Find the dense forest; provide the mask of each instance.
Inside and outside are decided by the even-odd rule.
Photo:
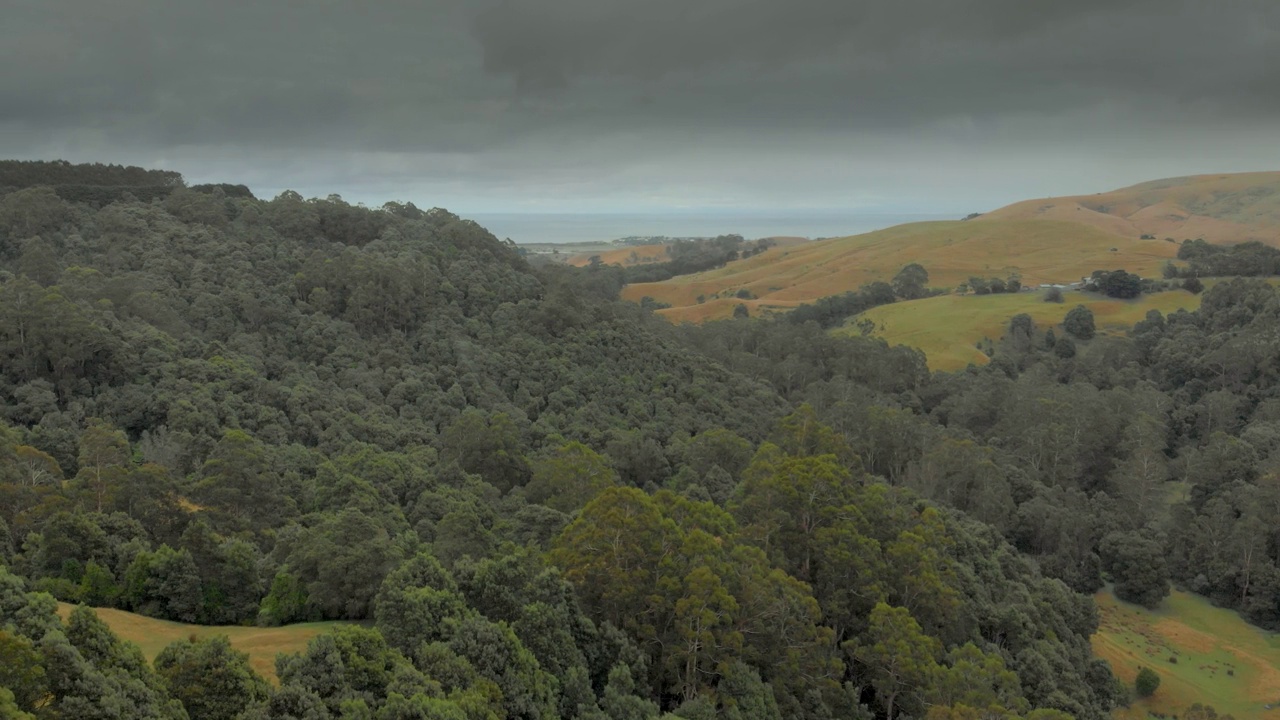
[[[1166,266],[1165,275],[1169,278],[1194,278],[1220,276],[1280,276],[1280,250],[1256,241],[1245,242],[1234,245],[1213,244],[1202,239],[1184,241],[1179,247],[1177,258],[1187,262],[1183,268],[1172,264]]]
[[[513,246],[447,211],[394,202],[375,209],[287,192],[267,201],[225,186],[186,187],[178,177],[161,197],[132,194],[137,169],[28,164],[3,170],[0,232],[0,716],[47,718],[812,718],[1103,718],[1130,696],[1088,646],[1099,619],[1089,594],[1110,580],[1121,597],[1156,606],[1174,582],[1280,628],[1280,538],[1268,512],[1280,505],[1279,296],[1261,280],[1234,280],[1211,287],[1199,312],[1150,316],[1127,337],[1094,335],[1092,318],[1075,317],[1060,337],[1015,317],[988,367],[930,375],[919,352],[822,328],[849,307],[836,303],[806,319],[739,319],[678,328],[617,297],[626,275],[617,267],[530,267]],[[224,639],[174,643],[150,664],[84,608],[60,622],[54,599],[186,622],[271,625],[328,618],[363,622],[314,639],[305,653],[277,660],[278,685],[267,684]],[[927,291],[922,267],[879,289],[876,303]],[[67,200],[64,186],[102,187],[109,203]]]

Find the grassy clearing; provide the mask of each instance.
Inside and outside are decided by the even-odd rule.
[[[1220,713],[1230,713],[1240,720],[1248,718],[1280,718],[1280,637],[1248,624],[1234,611],[1217,608],[1199,596],[1176,591],[1154,612],[1118,600],[1106,589],[1095,596],[1101,619],[1100,629],[1091,640],[1095,654],[1109,662],[1117,676],[1131,688],[1140,667],[1149,667],[1162,677],[1156,695],[1115,713],[1117,720],[1147,719],[1148,713],[1177,714],[1196,701],[1214,706]]]
[[[569,258],[568,264],[579,267],[584,267],[590,264],[590,258],[598,256],[603,264],[614,264],[625,266],[666,261],[668,244],[654,244],[639,246],[627,246],[602,252],[593,253],[589,252],[576,255]]]
[[[338,626],[351,623],[331,622],[307,623],[271,628],[235,626],[204,626],[165,621],[115,609],[95,608],[95,612],[118,636],[139,646],[150,662],[165,647],[174,642],[192,637],[203,638],[226,635],[234,648],[249,654],[251,664],[258,673],[274,683],[277,679],[274,668],[275,658],[278,653],[295,653],[303,651],[311,639]],[[64,619],[69,616],[74,606],[59,602],[59,613]]]
[[[989,359],[975,345],[985,337],[996,341],[1005,333],[1010,319],[1021,312],[1030,315],[1040,329],[1059,325],[1070,309],[1081,303],[1092,310],[1099,329],[1105,332],[1126,330],[1143,319],[1148,311],[1154,309],[1166,314],[1182,309],[1193,310],[1199,307],[1200,296],[1179,290],[1140,296],[1132,300],[1109,299],[1095,293],[1065,292],[1062,304],[1043,302],[1043,292],[989,295],[947,295],[877,307],[862,314],[855,320],[868,319],[876,326],[875,334],[894,345],[903,344],[925,351],[931,369],[949,371],[963,368],[970,364],[986,364]]]
[[[912,223],[852,237],[830,239],[774,249],[711,271],[673,278],[667,282],[632,284],[623,289],[623,297],[634,302],[647,295],[673,307],[662,314],[672,319],[696,321],[728,317],[736,303],[715,303],[747,288],[762,307],[786,307],[853,290],[869,282],[890,280],[903,266],[918,261],[928,269],[932,286],[954,286],[973,276],[1002,278],[1017,272],[1026,284],[1073,281],[1098,269],[1123,268],[1147,277],[1159,276],[1163,264],[1177,253],[1173,243],[1123,237],[1083,223],[1039,219],[982,220]],[[699,308],[698,296],[707,301]]]

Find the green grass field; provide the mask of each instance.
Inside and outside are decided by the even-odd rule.
[[[139,646],[149,662],[165,647],[174,642],[194,636],[201,638],[223,635],[228,637],[233,647],[249,654],[251,664],[256,671],[273,683],[277,680],[274,668],[275,658],[278,653],[295,653],[303,651],[311,639],[336,627],[351,623],[333,622],[305,623],[273,628],[234,626],[204,626],[165,621],[119,610],[106,608],[95,608],[95,612],[118,636]],[[65,620],[75,606],[59,602],[59,612]]]
[[[1094,293],[1065,292],[1065,303],[1044,303],[1042,292],[991,295],[946,295],[877,307],[850,321],[849,328],[858,320],[870,320],[876,327],[875,334],[894,345],[903,344],[925,351],[931,369],[947,371],[961,369],[970,364],[986,364],[989,358],[975,346],[984,337],[996,341],[1005,333],[1010,319],[1021,312],[1030,315],[1041,329],[1058,325],[1069,310],[1080,304],[1092,309],[1099,331],[1124,331],[1143,318],[1151,308],[1167,314],[1182,309],[1193,310],[1199,307],[1201,297],[1179,290],[1140,296],[1133,300],[1114,300]]]
[[[1150,713],[1177,714],[1194,702],[1211,705],[1221,713],[1230,713],[1238,720],[1257,718],[1280,718],[1280,636],[1248,624],[1236,612],[1214,607],[1203,597],[1176,591],[1153,612],[1118,600],[1106,589],[1095,596],[1100,611],[1101,627],[1092,639],[1095,654],[1110,662],[1117,676],[1131,688],[1139,668],[1146,665],[1162,677],[1156,694],[1114,714],[1120,720],[1146,719]]]

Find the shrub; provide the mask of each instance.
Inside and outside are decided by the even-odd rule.
[[[1068,334],[1056,340],[1054,347],[1054,351],[1057,356],[1064,359],[1073,358],[1076,354],[1076,347],[1074,342]]]
[[[1088,340],[1094,337],[1096,330],[1094,316],[1091,310],[1082,305],[1078,305],[1066,314],[1063,323],[1065,330],[1071,335],[1081,340]]]
[[[1064,302],[1064,297],[1060,288],[1052,287],[1047,290],[1043,298],[1043,302],[1049,302],[1060,303]]]
[[[1151,696],[1155,693],[1159,686],[1161,681],[1159,675],[1152,670],[1146,667],[1141,667],[1138,673],[1135,682],[1135,689],[1139,697],[1146,698]]]

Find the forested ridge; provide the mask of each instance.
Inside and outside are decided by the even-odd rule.
[[[828,335],[818,323],[744,319],[676,328],[616,298],[624,278],[617,268],[528,267],[514,247],[457,215],[396,202],[374,209],[287,192],[267,202],[227,186],[186,187],[179,177],[161,198],[128,193],[134,174],[88,174],[27,166],[0,198],[0,581],[0,708],[13,717],[370,718],[1102,718],[1129,696],[1088,646],[1098,618],[1088,594],[1112,579],[1120,596],[1156,605],[1173,580],[1241,610],[1260,625],[1280,626],[1278,544],[1266,511],[1280,503],[1274,470],[1280,439],[1276,292],[1262,281],[1230,281],[1209,289],[1200,312],[1151,317],[1127,337],[1052,337],[1015,317],[990,366],[930,376],[920,353],[870,338]],[[367,621],[313,640],[306,653],[278,661],[279,686],[267,685],[225,641],[178,642],[150,664],[84,609],[60,623],[53,598],[187,622],[268,625],[329,618]],[[67,200],[55,185],[109,187],[110,203]]]

